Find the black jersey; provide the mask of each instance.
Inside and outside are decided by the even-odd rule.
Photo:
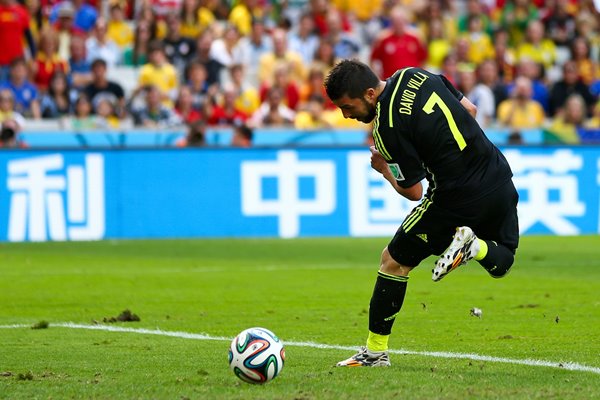
[[[500,186],[513,176],[505,157],[487,138],[476,121],[460,103],[463,96],[445,77],[417,68],[407,68],[397,71],[388,81],[376,104],[376,115],[373,128],[373,136],[376,148],[383,155],[399,185],[407,188],[427,177],[429,184],[426,196],[432,201],[442,205],[449,205],[477,200]]]

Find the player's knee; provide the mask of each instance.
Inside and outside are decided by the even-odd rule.
[[[513,251],[507,247],[503,247],[501,252],[499,252],[498,257],[498,263],[502,265],[504,268],[508,270],[512,265],[514,261],[515,256]]]
[[[393,259],[388,250],[387,245],[382,252],[380,264],[380,271],[387,274],[396,275],[407,276],[412,269],[412,267],[405,266],[399,263]]]
[[[513,251],[503,246],[494,246],[491,252],[480,263],[488,272],[492,276],[496,278],[501,278],[507,274],[513,265],[515,256]]]

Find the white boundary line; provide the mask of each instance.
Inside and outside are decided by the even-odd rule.
[[[401,349],[395,350],[390,348],[389,352],[394,354],[411,355],[439,358],[458,359],[466,359],[470,360],[540,367],[546,367],[562,369],[573,371],[589,372],[600,375],[600,367],[594,367],[572,362],[556,362],[532,359],[516,359],[465,353],[445,352],[415,351]],[[69,322],[63,323],[51,323],[49,327],[58,327],[74,329],[95,330],[113,332],[132,333],[163,336],[197,340],[230,341],[233,339],[228,337],[212,336],[205,334],[192,333],[176,331],[167,331],[156,329],[133,328],[117,326],[80,324]],[[357,347],[324,344],[309,342],[284,341],[285,346],[317,348],[318,349],[341,350],[355,351]],[[31,328],[31,325],[19,324],[12,325],[0,325],[0,329],[8,329]]]

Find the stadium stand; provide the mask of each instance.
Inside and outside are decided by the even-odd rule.
[[[374,66],[418,42],[422,52],[410,63],[444,74],[452,83],[469,91],[464,94],[476,104],[485,101],[486,110],[490,105],[490,90],[493,95],[493,115],[484,128],[489,137],[498,144],[526,144],[563,143],[595,143],[599,142],[597,108],[600,83],[600,14],[593,1],[483,0],[370,1],[358,9],[348,1],[300,0],[286,3],[240,0],[211,2],[196,0],[166,2],[154,0],[111,0],[107,2],[66,1],[30,2],[7,0],[0,5],[0,17],[16,16],[29,24],[22,27],[23,47],[11,52],[13,60],[1,60],[0,89],[10,89],[14,96],[13,109],[0,112],[0,120],[10,119],[13,111],[25,117],[20,134],[21,141],[32,147],[88,146],[172,146],[186,133],[186,125],[200,119],[209,124],[204,143],[208,146],[229,146],[235,124],[245,124],[254,129],[253,146],[334,145],[364,145],[370,126],[343,119],[326,98],[322,105],[327,118],[308,119],[310,99],[336,60],[352,55]],[[533,100],[541,93],[581,94],[587,105],[581,120],[569,119],[564,104],[545,106],[542,121],[524,129],[496,118],[501,101],[519,95],[514,89],[516,79],[524,76],[533,82]],[[158,131],[159,119],[141,125],[133,110],[143,109],[149,85],[158,87],[163,111],[178,114],[177,100],[181,90],[192,96],[193,119],[188,106],[182,125]],[[125,105],[101,91],[92,98],[82,99],[83,83],[89,82],[90,66],[97,57],[107,61],[107,78],[121,87],[125,95]],[[306,119],[299,129],[288,119],[282,124],[257,112],[267,93],[278,87],[283,92],[283,104]],[[10,64],[24,55],[29,74],[28,83],[36,86],[34,95],[11,77]],[[50,83],[54,73],[68,72],[67,96],[56,96]],[[19,106],[42,100],[61,113],[58,117],[41,119],[39,110]],[[576,84],[564,81],[563,68],[567,64],[576,68]],[[87,101],[91,104],[91,115],[75,116],[75,105]],[[165,61],[152,61],[157,45],[165,52]],[[468,76],[464,71],[474,71],[475,82],[460,82]],[[234,107],[225,102],[233,90],[235,98]],[[290,76],[282,79],[275,76],[283,71]],[[50,37],[54,45],[46,45]],[[490,65],[494,72],[490,81]]]

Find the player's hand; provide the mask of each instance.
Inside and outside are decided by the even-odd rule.
[[[371,167],[385,176],[385,175],[390,173],[388,165],[384,158],[378,151],[374,146],[370,146],[371,156]]]

